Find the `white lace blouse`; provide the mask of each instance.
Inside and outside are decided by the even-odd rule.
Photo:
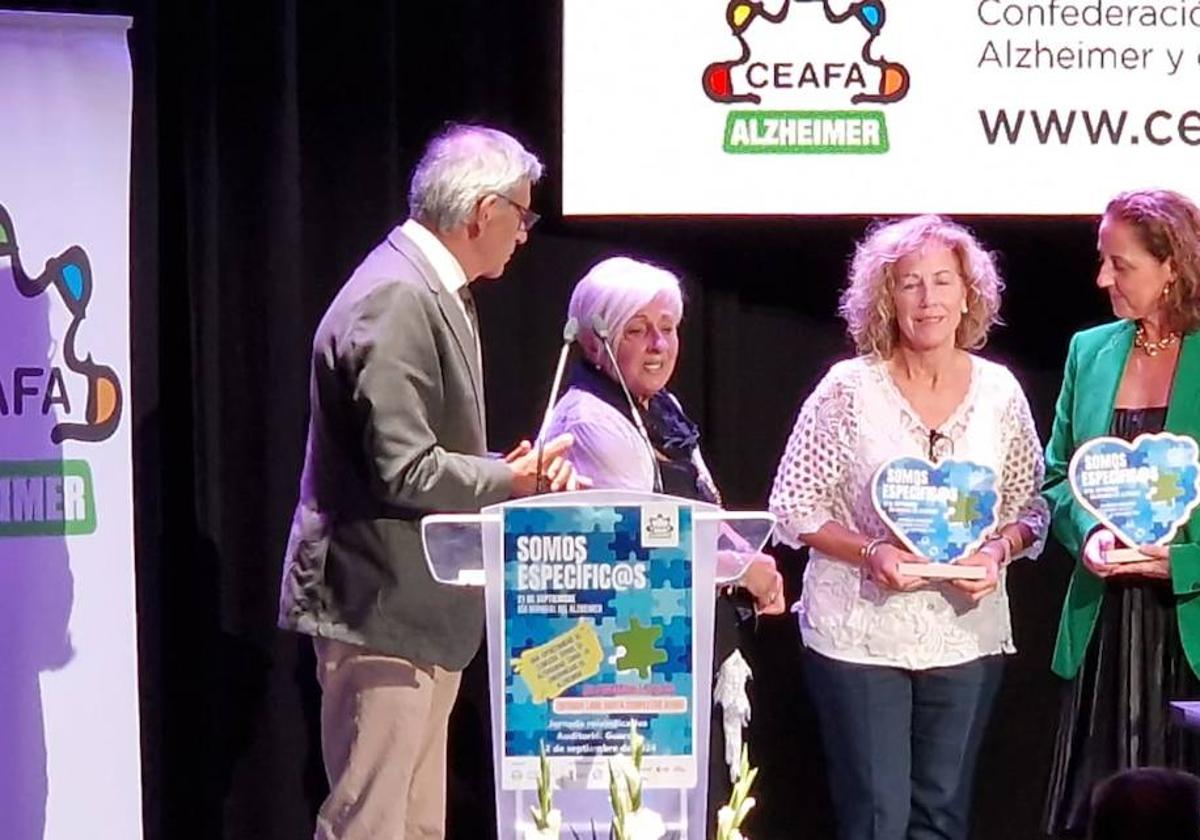
[[[831,520],[872,539],[888,532],[871,504],[869,482],[881,463],[902,456],[929,457],[930,431],[898,389],[882,361],[861,357],[836,363],[803,404],[778,468],[768,506],[778,518],[776,538],[799,548],[800,535],[815,532]],[[912,592],[896,592],[876,586],[859,566],[836,560],[813,549],[805,573],[802,599],[795,605],[805,645],[823,656],[856,663],[922,669],[960,664],[988,655],[1015,652],[1003,569],[998,588],[974,606],[963,593],[943,582]],[[1017,556],[1036,557],[1042,550],[1048,525],[1048,509],[1039,492],[1043,476],[1042,449],[1025,395],[1013,375],[1004,366],[973,356],[967,396],[939,430],[938,454],[990,465],[998,474],[998,525],[1023,522],[1035,536],[1034,543]]]

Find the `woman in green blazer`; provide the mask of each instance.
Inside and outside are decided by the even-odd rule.
[[[1200,440],[1200,210],[1189,199],[1167,190],[1123,193],[1110,202],[1100,223],[1098,286],[1107,293],[1118,321],[1080,332],[1072,338],[1046,459],[1045,495],[1051,508],[1053,536],[1078,560],[1063,607],[1052,667],[1056,674],[1071,681],[1065,693],[1049,787],[1046,827],[1054,835],[1081,836],[1086,832],[1090,794],[1095,783],[1121,769],[1159,764],[1200,771],[1200,740],[1168,723],[1168,701],[1200,695],[1200,509],[1167,547],[1141,547],[1150,560],[1125,564],[1107,564],[1106,552],[1115,546],[1115,536],[1075,501],[1066,475],[1075,448],[1093,437],[1110,435],[1131,439],[1144,432],[1170,431]]]

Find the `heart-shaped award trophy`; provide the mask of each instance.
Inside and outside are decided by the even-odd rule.
[[[1100,437],[1087,441],[1075,451],[1068,468],[1069,483],[1077,501],[1128,547],[1110,550],[1105,557],[1108,562],[1132,562],[1148,559],[1135,548],[1142,545],[1166,545],[1172,541],[1179,527],[1187,522],[1200,499],[1200,471],[1197,442],[1189,437],[1164,432],[1138,435],[1132,443],[1113,437]]]
[[[900,574],[931,578],[982,579],[987,576],[985,567],[956,565],[956,561],[976,551],[996,525],[997,494],[995,473],[991,468],[967,461],[947,459],[935,464],[922,458],[904,457],[885,462],[876,472],[871,483],[873,504],[879,515],[897,537],[910,551],[927,559],[927,563],[901,563]]]

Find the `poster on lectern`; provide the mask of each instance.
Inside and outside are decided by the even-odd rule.
[[[646,740],[643,770],[646,787],[687,788],[696,785],[693,632],[693,527],[691,506],[670,503],[581,507],[514,507],[504,512],[504,549],[503,650],[507,663],[504,687],[502,787],[509,790],[535,788],[542,748],[550,759],[593,764],[586,781],[589,787],[604,788],[608,783],[605,759],[627,750],[632,720]]]

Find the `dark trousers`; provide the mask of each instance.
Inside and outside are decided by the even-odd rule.
[[[991,656],[953,667],[913,670],[842,662],[805,650],[805,673],[820,727],[840,840],[964,840],[968,837],[972,784],[978,751],[1003,671],[1002,656]]]

